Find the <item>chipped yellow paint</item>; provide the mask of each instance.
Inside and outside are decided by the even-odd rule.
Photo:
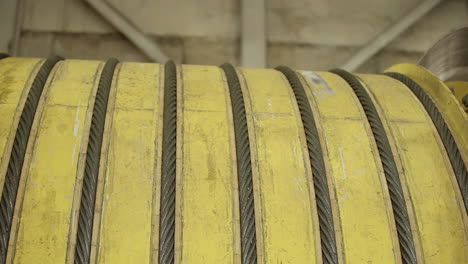
[[[302,129],[302,124],[298,123],[294,106],[295,102],[291,100],[288,85],[281,73],[271,70],[242,69],[249,93],[249,99],[252,109],[250,109],[253,121],[254,138],[249,139],[255,143],[256,149],[255,153],[258,171],[258,178],[260,197],[260,209],[254,213],[261,215],[262,227],[264,263],[317,263],[317,254],[322,254],[316,251],[316,238],[314,223],[315,205],[312,205],[311,176],[307,171],[300,133],[304,133]]]
[[[409,89],[400,82],[385,76],[359,75],[363,82],[374,95],[376,100],[381,107],[391,129],[404,170],[403,175],[407,183],[416,219],[425,263],[468,263],[468,242],[467,227],[462,217],[465,211],[463,203],[457,194],[454,175],[438,135],[423,107]]]
[[[183,150],[182,155],[183,170],[181,180],[181,230],[175,230],[181,233],[182,245],[176,245],[176,247],[182,246],[180,263],[236,263],[235,240],[232,222],[234,221],[234,206],[233,199],[239,199],[233,196],[232,187],[234,174],[230,167],[232,156],[230,135],[229,131],[232,127],[226,115],[226,95],[221,71],[218,67],[200,66],[184,66],[182,78],[183,100]]]
[[[13,142],[20,117],[33,80],[39,67],[42,65],[42,60],[38,59],[12,58],[9,58],[0,60],[0,117],[0,149],[0,191],[2,188],[9,161]]]
[[[468,167],[468,115],[464,111],[460,102],[458,102],[454,94],[449,90],[447,86],[428,70],[418,65],[408,64],[396,64],[385,71],[388,72],[395,72],[403,74],[407,76],[420,85],[431,98],[437,106],[449,128],[451,131],[455,141],[456,142],[466,167]]]
[[[70,60],[60,64],[52,82],[38,131],[29,169],[24,175],[27,179],[17,238],[14,263],[64,263],[68,246],[70,222],[72,210],[72,203],[77,175],[77,167],[84,124],[89,121],[84,118],[87,110],[90,93],[93,87],[96,70],[100,63],[91,61],[74,61]]]
[[[86,156],[88,145],[90,139],[89,137],[94,105],[95,105],[95,95],[96,95],[101,74],[104,67],[104,63],[100,63],[94,76],[94,83],[91,91],[91,95],[88,100],[87,109],[84,119],[86,120],[82,129],[83,131],[81,137],[80,149],[77,167],[76,177],[73,196],[72,211],[70,220],[69,237],[66,259],[66,263],[70,264],[74,263],[75,249],[77,240],[78,220],[81,203],[81,199],[83,184],[84,173],[86,164]],[[106,162],[102,160],[103,151],[106,152],[107,145],[108,140],[103,136],[103,146],[101,152],[101,164]],[[91,257],[93,257],[93,245],[95,236],[93,234],[91,244]],[[98,176],[98,187],[102,177],[101,167]],[[106,134],[107,122],[104,129],[104,133]],[[109,97],[112,97],[112,87],[111,89]],[[97,200],[99,200],[100,196],[97,196]],[[97,222],[95,218],[93,222]],[[93,231],[95,227],[93,223]]]
[[[116,94],[110,139],[107,168],[104,187],[102,213],[98,257],[98,263],[149,263],[151,250],[150,243],[152,228],[151,223],[154,180],[160,174],[155,172],[155,144],[156,134],[159,128],[157,116],[159,111],[159,64],[123,63],[116,81]]]
[[[372,141],[372,133],[368,127],[365,115],[360,108],[359,103],[352,90],[345,81],[335,75],[328,73],[301,72],[308,85],[305,89],[310,89],[313,100],[312,104],[317,106],[320,123],[323,129],[323,136],[327,146],[328,156],[324,158],[330,163],[331,171],[330,175],[335,190],[341,227],[343,243],[344,263],[391,263],[400,262],[399,248],[394,235],[394,223],[392,211],[388,201],[387,186],[382,171],[376,148]]]
[[[162,140],[163,122],[164,100],[164,82],[165,70],[163,65],[159,65],[159,80],[158,84],[159,90],[158,114],[156,118],[157,120],[157,131],[156,138],[154,143],[156,147],[155,161],[155,175],[153,181],[153,189],[152,212],[152,227],[151,234],[150,251],[151,249],[150,258],[150,263],[158,263],[159,253],[159,233],[160,229],[159,225],[160,217],[161,174],[162,156]]]

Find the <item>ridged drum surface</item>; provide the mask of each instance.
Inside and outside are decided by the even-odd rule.
[[[36,110],[46,82],[49,75],[56,63],[62,59],[59,57],[55,57],[45,61],[35,76],[27,95],[21,115],[19,119],[16,133],[11,150],[11,154],[4,182],[0,203],[0,234],[1,236],[0,241],[1,259],[5,261],[8,244],[11,229],[11,225],[15,203],[19,185],[26,150],[32,125],[36,114]]]
[[[239,263],[238,235],[235,230],[240,221],[234,218],[235,212],[239,210],[235,207],[234,199],[238,199],[234,194],[234,182],[237,178],[236,172],[232,169],[232,165],[235,161],[234,146],[230,129],[232,125],[228,116],[227,105],[229,101],[223,72],[219,67],[183,65],[181,78],[182,86],[180,92],[182,102],[181,109],[182,113],[181,124],[181,139],[182,143],[178,149],[181,157],[181,168],[176,187],[179,204],[176,199],[177,215],[176,220],[181,224],[176,226],[176,245],[180,245],[176,253],[176,263]]]
[[[106,121],[107,109],[114,71],[118,61],[115,59],[111,59],[106,62],[101,73],[94,103],[89,136],[88,146],[86,152],[86,158],[80,202],[78,224],[78,230],[74,261],[76,264],[89,263],[90,256],[93,230],[94,214],[99,171],[100,167],[101,152],[103,140],[104,128]]]
[[[18,217],[17,229],[13,231],[15,244],[9,250],[9,254],[14,254],[13,259],[15,263],[44,263],[48,262],[65,263],[67,256],[67,248],[69,248],[69,233],[72,222],[74,195],[74,188],[79,176],[77,172],[81,149],[82,136],[86,122],[90,122],[86,118],[88,103],[94,84],[94,79],[99,67],[99,62],[66,61],[58,65],[49,85],[45,87],[45,100],[40,120],[37,125],[37,131],[30,140],[34,140],[32,145],[30,162],[23,170],[24,183],[23,192],[17,195],[22,201]]]
[[[396,79],[405,84],[421,102],[424,107],[431,118],[440,136],[446,150],[454,172],[459,184],[460,190],[464,201],[465,207],[468,213],[468,173],[467,168],[464,163],[458,147],[451,132],[436,105],[423,89],[414,81],[408,77],[402,74],[389,72],[386,75]]]
[[[316,206],[309,157],[304,144],[306,139],[294,95],[285,77],[279,71],[259,69],[241,69],[241,74],[244,80],[248,119],[252,121],[249,128],[252,132],[252,155],[254,159],[254,182],[258,192],[255,198],[258,203],[256,210],[257,224],[257,239],[261,242],[256,250],[264,252],[262,263],[282,262],[319,263],[322,255],[320,251],[320,234],[317,216],[318,210]]]
[[[359,101],[369,122],[371,129],[378,151],[386,179],[392,205],[399,241],[401,254],[403,263],[417,263],[416,254],[408,211],[401,182],[400,176],[390,143],[381,118],[377,109],[368,92],[354,75],[343,70],[337,69],[331,71],[345,80],[353,90]]]
[[[468,167],[468,146],[468,132],[468,114],[464,112],[461,104],[457,101],[456,97],[450,90],[448,86],[449,83],[445,84],[434,75],[426,69],[418,65],[408,64],[396,64],[385,71],[388,72],[393,72],[405,75],[419,85],[433,102],[442,116],[444,121],[448,127],[457,145],[466,167]],[[465,82],[465,86],[459,87],[459,94],[462,89],[468,92],[468,87]]]
[[[35,78],[44,80],[44,69],[39,77],[33,76],[41,65],[43,61],[35,59],[27,59],[13,58],[8,60],[8,63],[0,62],[0,93],[1,97],[0,108],[0,114],[4,117],[0,121],[0,152],[2,167],[0,170],[3,187],[0,205],[0,259],[4,262],[6,255],[18,185],[25,154],[26,146],[29,136],[30,129],[34,119],[36,107],[40,97],[44,83],[36,81],[34,92],[30,92],[31,84]],[[15,137],[13,141],[7,139]],[[49,65],[43,68],[50,68],[50,62]]]
[[[140,63],[123,63],[116,79],[115,103],[113,109],[113,118],[110,133],[109,154],[107,160],[107,167],[104,178],[104,189],[101,199],[102,207],[101,220],[98,237],[99,250],[97,254],[97,263],[143,263],[149,259],[156,243],[151,242],[157,235],[158,226],[152,224],[159,214],[158,201],[155,190],[159,188],[160,180],[155,176],[160,154],[160,142],[155,140],[161,129],[160,111],[161,107],[160,71],[163,66],[158,64]]]
[[[21,106],[25,103],[27,94],[29,93],[30,84],[34,78],[34,74],[41,65],[43,61],[38,59],[11,58],[7,60],[0,60],[0,112],[2,117],[0,120],[0,154],[2,164],[9,161],[10,155],[7,153],[11,151],[12,142],[9,142],[9,138],[15,135],[17,127],[22,110]],[[1,178],[3,183],[5,172],[2,172]]]
[[[468,217],[463,200],[463,177],[468,159],[467,116],[460,104],[445,85],[419,66],[398,65],[389,69],[410,78],[429,96],[447,127],[459,152],[459,159],[455,162],[433,115],[407,84],[384,75],[355,75],[302,71],[281,67],[277,69],[248,69],[229,66],[207,66],[142,63],[83,61],[66,59],[49,66],[49,74],[38,75],[46,60],[13,58],[0,59],[0,190],[11,199],[2,199],[0,221],[2,263],[147,263],[178,264],[233,263],[237,264],[280,263],[468,263]],[[41,76],[42,92],[35,95],[33,107],[27,106],[36,76]],[[29,112],[28,132],[20,126],[22,114]],[[13,178],[9,164],[12,157],[23,161],[15,166]],[[24,140],[14,143],[18,135]]]
[[[335,230],[332,211],[327,174],[325,167],[322,147],[320,143],[317,129],[311,107],[304,88],[295,72],[291,69],[283,66],[276,68],[283,73],[288,80],[294,93],[300,113],[303,126],[306,138],[308,151],[312,172],[314,179],[314,184],[318,214],[322,251],[322,255],[324,263],[338,263]]]
[[[341,225],[341,229],[343,245],[343,259],[348,263],[364,263],[368,262],[383,263],[393,263],[401,257],[398,250],[392,249],[399,244],[394,234],[395,225],[387,187],[380,160],[372,154],[377,151],[370,128],[367,124],[367,119],[351,87],[339,77],[330,73],[318,73],[302,71],[301,74],[304,79],[311,98],[311,105],[316,105],[316,112],[321,129],[327,152],[325,160],[330,163],[329,177],[336,194],[336,201],[339,220],[337,226]],[[370,250],[374,254],[367,254]]]
[[[452,169],[440,137],[434,128],[430,118],[424,107],[406,86],[400,82],[385,76],[375,76],[363,75],[359,77],[375,96],[376,100],[382,108],[395,142],[404,170],[401,175],[405,178],[416,222],[415,228],[419,231],[414,233],[414,238],[419,240],[425,263],[465,263],[468,259],[468,239],[466,217],[462,199],[457,194],[457,180]],[[463,233],[458,230],[465,230]]]
[[[250,144],[246,114],[244,98],[241,85],[235,69],[232,65],[226,64],[221,66],[225,72],[229,88],[230,97],[232,106],[234,128],[236,147],[236,156],[239,191],[240,223],[241,237],[242,263],[257,263],[256,243],[255,214],[252,175],[251,155],[250,150]]]

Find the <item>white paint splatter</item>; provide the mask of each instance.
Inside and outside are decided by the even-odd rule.
[[[342,152],[343,152],[343,148],[341,147],[339,147],[339,153],[340,161],[342,172],[342,178],[343,180],[347,179],[346,168],[345,170],[345,165]]]
[[[357,169],[354,174],[355,175],[358,173],[364,173],[367,171],[364,169]]]
[[[71,160],[71,164],[75,163],[74,162],[74,159],[76,151],[76,144],[73,149]]]
[[[79,117],[79,112],[80,108],[78,106],[75,113],[75,122],[73,130],[73,133],[74,137],[77,137],[78,133],[79,123],[80,122]],[[78,102],[78,105],[80,105],[80,99]]]
[[[342,180],[346,180],[347,178],[346,170],[344,161],[343,156],[343,148],[341,147],[338,148],[339,153],[340,163],[342,171],[342,175],[341,178]],[[344,187],[338,185],[337,189],[339,190],[337,191],[338,197],[338,204],[341,205],[344,200],[348,197],[348,195]]]
[[[302,74],[312,90],[313,93],[316,97],[319,100],[323,99],[329,96],[334,96],[335,94],[331,88],[321,76],[313,72],[309,71],[302,71],[301,74]]]
[[[336,188],[339,190],[337,190],[338,198],[338,204],[341,206],[348,196],[348,194],[345,189],[346,188],[340,187]]]
[[[272,106],[271,99],[269,96],[267,99],[268,110],[270,110],[271,112]]]
[[[80,107],[77,107],[75,113],[75,121],[73,129],[73,136],[76,137],[78,136],[78,131],[80,122],[79,117],[79,113]],[[74,164],[75,159],[75,155],[77,147],[80,144],[75,144],[73,150],[71,158],[71,164]],[[78,106],[81,105],[81,101],[79,98],[78,105]]]

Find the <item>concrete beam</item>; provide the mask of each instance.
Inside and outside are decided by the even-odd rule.
[[[1,0],[0,3],[0,52],[10,53],[12,55],[16,55],[18,44],[18,40],[20,33],[21,29],[22,15],[22,0]]]
[[[241,3],[242,13],[241,17],[242,21],[241,49],[241,65],[245,67],[264,68],[266,64],[266,50],[265,5],[265,0],[242,0]]]
[[[400,19],[394,24],[387,28],[376,36],[376,37],[366,44],[356,53],[341,66],[342,69],[349,71],[355,71],[363,64],[369,59],[392,41],[431,10],[439,4],[443,0],[425,0]]]
[[[156,43],[155,43],[133,24],[129,21],[123,16],[110,6],[102,0],[83,0],[86,2],[92,7],[103,17],[109,22],[124,35],[147,56],[152,60],[156,62],[163,63],[170,59],[165,55]]]

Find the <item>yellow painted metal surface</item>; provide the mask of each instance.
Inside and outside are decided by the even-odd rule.
[[[316,248],[318,230],[314,223],[316,211],[313,193],[312,175],[306,168],[307,164],[303,146],[300,138],[304,135],[302,124],[298,123],[296,106],[286,79],[278,71],[268,70],[242,69],[249,95],[244,95],[250,102],[252,109],[248,109],[253,119],[253,130],[254,138],[250,139],[256,153],[256,165],[259,185],[260,209],[255,212],[261,218],[262,227],[264,263],[317,263],[321,253]]]
[[[94,98],[104,62],[65,60],[54,67],[45,86],[34,120],[20,180],[8,250],[7,263],[73,263],[77,231],[78,213]],[[91,263],[157,263],[159,246],[159,224],[164,82],[164,67],[158,64],[140,63],[120,63],[116,69],[110,93],[101,154],[92,240]],[[180,65],[177,69],[177,141],[175,227],[175,263],[241,263],[239,200],[235,137],[229,89],[225,74],[219,67]],[[250,148],[255,212],[257,263],[322,263],[321,243],[312,172],[302,120],[293,91],[282,72],[264,69],[237,69],[244,98]],[[323,152],[331,198],[339,263],[401,263],[400,249],[388,190],[376,144],[362,107],[348,84],[335,74],[300,71],[299,76],[311,104]],[[436,129],[421,104],[408,88],[396,80],[379,75],[358,75],[370,93],[383,122],[401,178],[414,238],[418,263],[468,263],[468,220],[456,179]],[[0,60],[0,184],[4,178],[18,119],[31,84],[43,60],[10,58]],[[408,75],[421,85],[437,104],[452,132],[466,163],[468,159],[468,119],[460,104],[444,83],[419,66],[401,64],[388,69]]]
[[[218,67],[208,66],[184,66],[182,68],[182,101],[183,121],[182,173],[180,181],[181,230],[175,230],[181,234],[181,244],[175,246],[181,248],[180,259],[176,259],[176,263],[238,263],[235,246],[238,238],[234,236],[234,225],[240,224],[234,220],[234,206],[233,199],[239,199],[233,196],[232,187],[236,175],[231,168],[231,162],[234,158],[230,136],[231,123],[229,122],[226,101],[227,96],[222,72]]]
[[[464,81],[450,81],[445,83],[447,86],[453,93],[459,102],[462,102],[463,98],[467,93],[468,95],[468,82]],[[463,103],[461,103],[462,107],[464,108],[465,112],[468,112],[468,105],[466,106],[463,105]]]
[[[4,178],[10,157],[13,142],[21,113],[36,71],[42,64],[42,60],[38,59],[14,58],[8,58],[6,59],[0,60],[0,117],[0,148],[0,189],[2,189]]]
[[[153,203],[153,196],[156,179],[160,177],[160,173],[156,171],[155,164],[160,162],[156,159],[158,146],[156,139],[161,126],[159,117],[160,105],[160,89],[159,85],[160,65],[156,64],[136,63],[123,63],[116,81],[116,94],[110,139],[106,175],[105,173],[102,211],[97,263],[149,263],[151,252],[151,238],[154,227],[152,227]]]
[[[468,263],[468,229],[464,217],[465,211],[463,202],[457,194],[457,185],[456,180],[437,133],[423,107],[412,94],[410,90],[401,83],[386,76],[359,75],[363,82],[374,95],[382,109],[396,144],[398,153],[404,168],[403,176],[407,183],[415,215],[425,263]]]
[[[99,240],[100,242],[102,216],[104,197],[105,180],[108,168],[108,163],[109,149],[112,135],[111,131],[113,123],[115,106],[116,90],[117,79],[120,73],[121,64],[117,64],[114,70],[113,76],[110,83],[108,100],[105,115],[104,127],[101,148],[99,167],[97,178],[96,187],[95,200],[91,240],[91,245],[89,263],[97,263],[98,254],[100,247]],[[75,255],[70,254],[75,252],[73,246],[69,247],[69,252],[67,262],[70,264],[75,261]],[[84,186],[84,182],[82,186],[76,185],[75,190],[75,200],[76,202],[78,197],[76,191],[78,188],[82,189]],[[70,231],[71,234],[75,234],[74,225]],[[70,245],[73,245],[77,242],[72,239]],[[81,167],[79,164],[78,168],[79,172]],[[82,208],[76,207],[79,211]],[[88,139],[91,140],[91,135]],[[94,115],[94,109],[92,114]]]
[[[338,206],[339,222],[341,226],[343,249],[343,258],[345,263],[399,263],[401,258],[395,234],[395,227],[385,179],[381,168],[380,161],[366,117],[359,106],[359,102],[346,82],[336,75],[328,73],[316,73],[302,71],[302,75],[306,81],[309,94],[315,114],[319,116],[318,121],[323,130],[323,137],[326,143],[328,155],[325,160],[330,163],[331,170],[329,175],[336,194],[336,202]],[[315,81],[321,79],[322,83]]]
[[[427,70],[420,66],[411,64],[396,64],[385,71],[388,72],[395,72],[404,74],[420,85],[431,98],[437,106],[449,128],[458,146],[466,167],[468,167],[468,115],[463,110],[460,101],[459,103],[454,95],[443,82],[438,79],[437,77]]]
[[[56,72],[50,85],[45,107],[33,149],[33,155],[29,170],[23,173],[22,177],[27,177],[24,196],[17,236],[14,263],[64,263],[68,246],[74,188],[77,177],[77,166],[80,155],[83,128],[86,122],[85,117],[99,62],[90,62],[70,60],[59,64]]]

